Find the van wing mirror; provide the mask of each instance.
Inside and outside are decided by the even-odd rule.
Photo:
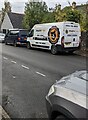
[[[33,29],[29,32],[28,37],[33,37],[34,33],[34,29]]]
[[[30,31],[27,36],[28,37],[30,37]]]

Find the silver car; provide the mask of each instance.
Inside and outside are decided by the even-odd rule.
[[[0,43],[4,42],[5,36],[5,34],[4,33],[0,33]]]
[[[62,78],[62,79],[58,81],[53,85],[51,87],[47,96],[46,97],[46,101],[47,111],[50,119],[53,120],[62,120],[60,119],[68,120],[72,120],[72,118],[74,118],[78,120],[82,119],[80,118],[87,119],[88,119],[88,108],[87,104],[88,98],[88,72],[84,70],[85,71],[77,71],[74,73]]]

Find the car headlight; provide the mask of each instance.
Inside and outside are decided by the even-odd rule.
[[[49,96],[54,93],[55,89],[54,90],[54,85],[52,85],[48,93],[48,97]]]

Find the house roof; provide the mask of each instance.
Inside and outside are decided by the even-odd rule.
[[[24,15],[24,14],[13,13],[11,12],[9,13],[8,14],[8,15],[14,28],[19,28],[19,29],[23,28],[22,23]]]

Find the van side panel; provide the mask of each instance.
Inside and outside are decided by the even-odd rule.
[[[37,26],[39,27],[35,27],[34,30],[34,36],[32,38],[31,37],[29,41],[30,41],[32,47],[35,47],[45,49],[50,49],[51,48],[51,44],[48,39],[48,33],[47,35],[48,31],[48,27],[47,27]]]
[[[80,27],[78,23],[72,22],[66,21],[68,22],[61,22],[53,23],[39,24],[35,25],[32,29],[34,29],[34,35],[32,37],[28,37],[27,41],[30,42],[31,47],[39,48],[43,49],[47,49],[51,50],[52,46],[56,46],[59,52],[60,51],[74,51],[79,48],[80,40]]]

